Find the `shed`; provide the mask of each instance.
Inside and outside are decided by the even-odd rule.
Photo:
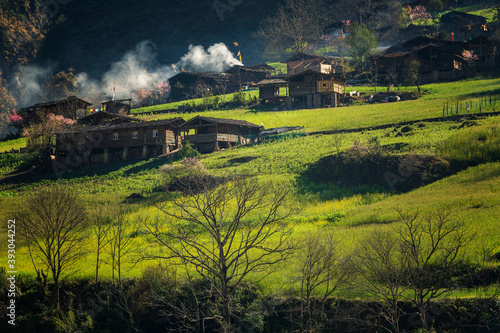
[[[198,116],[180,125],[180,129],[183,134],[183,142],[189,142],[201,153],[207,153],[226,148],[230,148],[236,145],[242,145],[250,143],[249,137],[254,136],[259,133],[261,126],[242,120],[224,119]]]
[[[288,95],[288,82],[282,79],[267,79],[259,82],[257,84],[259,87],[259,96],[261,104],[272,103],[276,103],[284,100]],[[285,92],[281,91],[280,92],[281,88],[285,88]]]

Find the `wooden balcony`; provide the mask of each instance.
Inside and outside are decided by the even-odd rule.
[[[193,144],[201,143],[214,142],[218,141],[219,142],[238,142],[239,136],[234,134],[212,133],[208,134],[188,135],[184,136],[184,141],[188,141]]]

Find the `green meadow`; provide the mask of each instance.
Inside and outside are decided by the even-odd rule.
[[[311,230],[323,230],[333,233],[344,253],[354,250],[362,238],[379,229],[390,230],[398,223],[397,209],[430,213],[438,207],[447,206],[456,218],[466,221],[470,235],[474,235],[470,257],[471,262],[480,263],[483,249],[500,254],[500,116],[494,114],[500,107],[500,79],[477,79],[450,83],[423,85],[421,97],[414,100],[391,103],[368,104],[327,109],[280,111],[260,111],[256,109],[245,109],[184,113],[173,113],[146,117],[151,120],[182,116],[186,120],[197,115],[222,118],[241,119],[258,124],[263,123],[266,128],[285,126],[305,126],[305,131],[293,136],[283,136],[261,144],[220,151],[202,156],[200,160],[210,173],[217,175],[237,175],[255,177],[263,183],[279,181],[293,189],[290,198],[295,212],[288,222],[293,231],[293,237],[298,240]],[[89,208],[102,205],[128,206],[129,234],[133,234],[134,253],[125,259],[124,277],[138,277],[146,267],[158,263],[150,261],[134,262],[141,250],[152,246],[137,216],[153,216],[161,212],[153,205],[166,200],[158,170],[163,165],[174,162],[167,159],[153,159],[145,161],[129,161],[74,170],[59,177],[49,173],[30,179],[20,178],[17,182],[9,181],[8,175],[16,170],[4,166],[0,182],[0,216],[3,221],[14,218],[16,210],[21,209],[25,198],[35,188],[60,183],[74,191]],[[404,193],[392,191],[383,185],[344,186],[334,183],[315,182],[307,178],[307,171],[322,159],[347,150],[356,142],[375,142],[389,154],[397,156],[408,154],[431,155],[444,159],[457,166],[444,178]],[[259,283],[267,291],[296,289],[293,264],[286,263]],[[481,111],[471,110],[479,116],[465,122],[463,116],[449,116],[430,122],[426,119],[443,117],[443,105],[457,102],[482,103]],[[19,239],[17,257],[18,271],[24,274],[34,274],[27,250]],[[76,277],[93,277],[95,255],[91,252],[78,266]],[[96,247],[95,238],[89,231],[86,247],[90,250]],[[409,132],[401,134],[400,122],[412,121]],[[110,265],[103,264],[101,276],[111,278]],[[170,109],[173,104],[140,109],[140,111]],[[143,194],[144,200],[126,200],[131,193]],[[352,89],[370,94],[373,88],[354,87]],[[4,150],[21,143],[17,141],[0,145]],[[7,235],[4,229],[0,235],[0,242],[6,245]],[[473,291],[463,291],[456,296],[472,295]],[[251,275],[251,280],[260,281],[261,275]],[[372,129],[383,124],[388,126],[382,129]],[[401,90],[416,90],[413,86]],[[1,247],[4,259],[6,247]],[[358,297],[347,293],[345,297]],[[387,87],[377,87],[384,92]]]

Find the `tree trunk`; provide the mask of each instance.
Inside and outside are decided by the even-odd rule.
[[[100,240],[98,240],[97,249],[96,269],[95,283],[97,284],[98,282],[99,269],[100,253]]]

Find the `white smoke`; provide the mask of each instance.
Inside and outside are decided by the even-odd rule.
[[[118,99],[125,98],[131,98],[135,90],[142,89],[149,90],[162,81],[166,81],[171,77],[177,74],[182,69],[190,71],[203,71],[222,72],[234,65],[242,65],[224,43],[213,44],[206,51],[203,46],[196,46],[190,45],[187,53],[174,65],[159,64],[154,44],[149,41],[142,41],[132,50],[126,53],[119,61],[112,63],[109,70],[101,76],[99,80],[91,79],[87,73],[80,73],[76,74],[78,85],[77,95],[97,106],[101,101],[114,96]],[[46,68],[31,65],[23,67],[20,71],[17,79],[19,88],[22,92],[18,100],[20,107],[44,101],[44,93],[41,82],[49,79],[53,73],[53,66]]]
[[[156,83],[166,80],[175,74],[174,70],[169,66],[159,66],[157,63],[154,43],[147,41],[143,41],[137,45],[135,49],[125,54],[121,60],[112,64],[110,70],[103,75],[101,80],[103,89],[106,92],[116,91],[116,95],[125,95],[130,96],[132,92],[138,89],[149,89]]]
[[[188,53],[184,55],[176,65],[183,68],[190,70],[202,72],[206,71],[221,72],[235,65],[243,65],[240,61],[236,59],[224,43],[218,43],[211,46],[206,50],[201,46],[196,46],[190,45]]]
[[[44,90],[42,87],[43,83],[49,79],[53,71],[54,66],[41,67],[34,65],[28,65],[17,68],[17,73],[11,83],[11,86],[16,88],[17,94],[18,105],[25,106],[43,101],[43,100],[46,95]]]

